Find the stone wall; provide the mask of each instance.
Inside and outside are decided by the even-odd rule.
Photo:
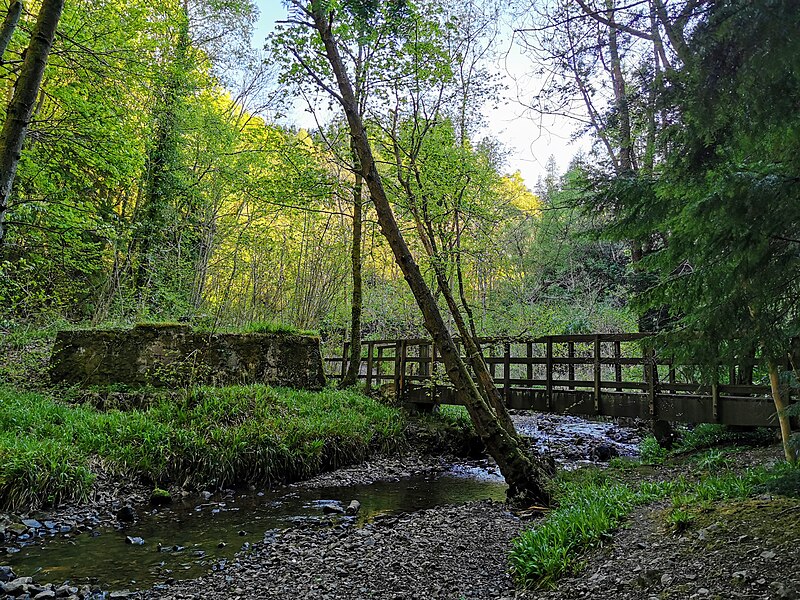
[[[54,382],[86,386],[119,384],[135,387],[148,385],[174,387],[183,387],[199,383],[217,385],[260,383],[306,389],[321,389],[325,383],[319,338],[287,334],[250,333],[236,334],[194,332],[189,325],[140,325],[129,329],[60,331],[57,335],[51,359],[51,377]]]

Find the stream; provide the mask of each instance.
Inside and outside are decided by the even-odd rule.
[[[121,530],[106,526],[73,538],[55,537],[45,543],[27,546],[19,553],[7,556],[5,561],[18,573],[33,575],[38,582],[59,584],[68,579],[74,585],[87,583],[100,585],[103,589],[144,588],[166,580],[195,578],[210,570],[222,568],[239,550],[251,543],[261,541],[272,530],[315,525],[333,525],[344,520],[366,522],[378,516],[420,510],[446,504],[459,504],[479,499],[505,500],[506,485],[501,478],[486,471],[457,469],[436,477],[419,476],[397,481],[350,486],[306,489],[286,488],[282,490],[221,495],[196,503],[179,503],[140,514],[139,520]],[[326,514],[326,506],[344,510],[352,499],[362,503],[356,516]],[[141,545],[129,543],[128,537],[136,542],[143,541]]]
[[[194,497],[162,507],[138,507],[138,520],[124,527],[99,524],[90,531],[79,535],[56,535],[35,543],[22,543],[18,552],[3,557],[3,563],[11,566],[16,573],[33,576],[38,583],[89,585],[105,589],[143,589],[164,582],[197,578],[210,570],[222,570],[238,551],[273,535],[275,531],[291,527],[330,526],[346,523],[363,524],[383,516],[487,499],[505,501],[506,484],[491,461],[481,461],[476,465],[454,465],[440,473],[415,475],[364,485],[345,485],[322,487],[291,486],[270,490],[246,492],[227,490],[204,498]],[[544,414],[527,414],[513,416],[519,432],[535,439],[534,448],[554,455],[563,468],[572,468],[592,462],[606,461],[615,456],[633,456],[641,433],[609,422],[595,422],[573,417]],[[361,504],[355,516],[342,514],[353,499]]]

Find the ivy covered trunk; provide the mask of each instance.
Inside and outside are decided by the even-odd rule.
[[[474,426],[490,453],[496,461],[509,487],[509,498],[519,504],[548,504],[550,500],[547,483],[551,473],[543,461],[528,453],[516,432],[503,426],[494,411],[476,385],[457,350],[433,295],[403,237],[385,192],[359,112],[352,86],[331,31],[328,15],[318,2],[312,2],[312,9],[315,27],[324,45],[326,57],[334,73],[339,92],[336,96],[344,109],[354,146],[358,154],[365,180],[373,201],[382,233],[386,239],[423,315],[424,323],[445,365],[448,378],[462,399]]]

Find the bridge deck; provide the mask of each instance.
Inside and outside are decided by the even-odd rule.
[[[698,383],[699,370],[691,365],[678,365],[648,349],[646,334],[552,336],[532,339],[481,339],[485,360],[509,408],[592,416],[599,415],[697,423],[704,422],[746,426],[778,426],[769,385],[753,385],[753,365],[720,367],[711,383]],[[430,340],[422,339],[364,341],[360,378],[369,388],[390,386],[402,401],[413,404],[463,404],[451,388],[447,386],[443,367]],[[346,372],[348,347],[346,343],[342,355],[326,359],[331,376],[340,377]]]

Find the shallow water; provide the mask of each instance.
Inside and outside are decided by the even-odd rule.
[[[177,504],[139,515],[140,520],[122,530],[104,528],[69,539],[54,538],[41,545],[28,546],[6,560],[21,575],[34,575],[37,582],[58,583],[69,580],[73,583],[97,583],[105,589],[132,589],[148,587],[171,578],[184,579],[197,577],[212,569],[219,568],[246,544],[262,540],[272,530],[307,524],[334,523],[347,519],[365,522],[381,515],[419,510],[445,504],[458,504],[481,499],[504,500],[506,485],[499,476],[488,471],[458,469],[435,478],[415,477],[394,482],[381,482],[370,485],[308,489],[296,488],[224,496],[216,495],[200,504]],[[362,503],[357,517],[331,516],[323,514],[323,505],[336,504],[345,508],[353,498]],[[143,538],[144,545],[132,545],[126,542],[127,536]]]

